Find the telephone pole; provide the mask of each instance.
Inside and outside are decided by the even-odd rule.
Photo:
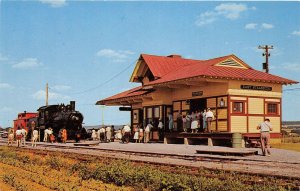
[[[102,113],[102,117],[101,115],[102,119],[102,127],[104,127],[104,113],[105,105],[100,105],[100,106]]]
[[[46,106],[48,106],[48,83],[46,83]]]
[[[261,55],[264,56],[266,59],[265,63],[263,63],[263,71],[264,69],[266,73],[269,73],[269,68],[268,57],[270,56],[269,49],[273,49],[273,45],[269,45],[271,46],[267,45],[263,46],[259,45],[258,48],[259,49],[264,49],[264,53]]]

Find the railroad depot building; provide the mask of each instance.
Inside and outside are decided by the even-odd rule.
[[[198,139],[210,137],[214,138],[230,136],[235,133],[242,133],[244,138],[248,138],[252,136],[259,136],[258,124],[264,121],[265,118],[269,118],[272,124],[273,129],[271,136],[273,142],[280,141],[281,134],[282,98],[282,86],[292,84],[299,83],[298,82],[256,70],[234,55],[230,55],[206,60],[195,60],[183,58],[179,55],[161,56],[141,54],[137,62],[134,70],[130,78],[130,82],[141,83],[141,86],[132,89],[112,96],[96,102],[97,105],[118,106],[129,106],[131,109],[131,122],[133,127],[139,124],[146,124],[152,121],[156,127],[159,119],[162,119],[166,132],[168,129],[168,112],[173,113],[174,123],[176,126],[176,117],[180,111],[184,116],[188,112],[199,110],[203,111],[206,108],[211,108],[215,116],[209,133],[197,133],[195,134],[180,132],[173,133],[173,138],[181,139],[187,137],[191,139]],[[165,137],[172,137],[169,132]]]

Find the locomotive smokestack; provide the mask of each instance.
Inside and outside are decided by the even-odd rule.
[[[74,111],[75,111],[75,101],[70,101],[71,110]]]

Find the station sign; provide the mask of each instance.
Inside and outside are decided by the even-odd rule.
[[[272,91],[272,87],[266,86],[260,86],[246,85],[241,85],[241,89],[253,90],[266,91]]]
[[[192,92],[192,97],[198,96],[202,96],[203,95],[203,91],[198,91],[196,92]]]

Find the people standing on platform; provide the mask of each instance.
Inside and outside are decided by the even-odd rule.
[[[186,118],[186,122],[187,132],[190,132],[191,126],[191,122],[192,118],[190,112],[188,112]]]
[[[199,114],[198,118],[199,122],[199,131],[202,132],[204,131],[203,126],[203,111],[200,111]]]
[[[115,133],[115,129],[113,124],[111,127],[111,134],[112,140],[114,143]]]
[[[139,142],[140,144],[143,140],[144,136],[144,131],[142,127],[140,125],[139,130]]]
[[[95,131],[93,128],[91,137],[93,141],[95,141],[97,137],[96,129]],[[98,129],[99,133],[101,132],[99,131]]]
[[[159,140],[162,140],[164,135],[163,133],[164,131],[164,126],[162,120],[163,119],[159,119],[158,127],[159,135]]]
[[[213,118],[214,120],[214,115],[210,108],[208,108],[208,111],[206,113],[207,127],[207,131],[210,132],[211,131],[212,123]]]
[[[125,125],[123,129],[124,133],[123,140],[123,142],[129,143],[131,132],[131,130],[130,125]]]
[[[21,143],[24,147],[26,143],[27,132],[23,126],[21,126],[22,136]]]
[[[169,131],[172,132],[174,128],[174,123],[173,116],[171,112],[168,112],[169,127]]]
[[[66,128],[63,128],[62,133],[62,142],[65,143],[66,143],[67,139],[67,132]]]
[[[14,140],[14,132],[12,128],[10,128],[8,132],[8,146],[13,144]]]
[[[17,143],[17,147],[20,147],[21,143],[22,135],[22,131],[19,126],[16,131],[16,137]]]
[[[111,134],[112,136],[111,130],[112,130],[110,126],[107,126],[105,130],[106,132],[106,141],[109,142],[111,141]]]
[[[261,142],[261,147],[263,156],[269,156],[271,155],[270,148],[270,131],[272,131],[272,129],[270,121],[267,117],[262,123],[257,126],[257,129],[260,130],[261,136],[260,138]]]
[[[192,133],[196,133],[198,126],[199,125],[197,117],[193,119],[191,126]]]
[[[52,128],[47,128],[49,129],[45,129],[44,132],[44,140],[42,141],[47,142],[48,142],[48,139],[53,132],[51,129]]]
[[[134,135],[133,139],[135,140],[135,143],[137,143],[139,139],[139,126],[138,124],[135,128],[134,126]]]
[[[145,141],[143,142],[148,143],[150,140],[150,132],[153,127],[152,122],[148,123],[148,124],[145,129]]]
[[[117,133],[115,134],[115,138],[119,140],[122,140],[122,129],[117,130]]]
[[[221,98],[219,105],[220,107],[224,107],[225,106],[225,102],[223,98]]]
[[[182,123],[182,115],[181,111],[179,111],[176,117],[177,123],[177,129],[176,130],[180,132],[184,131],[183,130]]]
[[[100,140],[98,141],[102,140],[100,138],[101,126],[96,132],[96,139],[94,140]]]
[[[206,114],[206,110],[205,108],[202,114],[203,126],[203,131],[206,132],[207,132],[207,125]]]
[[[58,140],[56,141],[61,142],[62,142],[62,129],[60,129],[58,135],[58,139],[57,137]]]
[[[191,121],[194,121],[196,118],[196,113],[193,111],[192,110],[191,117]]]
[[[186,132],[187,132],[187,122],[186,115],[183,115],[182,118],[182,123],[183,131]]]
[[[53,133],[53,130],[50,126],[49,131],[49,138],[51,143],[54,143],[55,139],[55,137]]]
[[[102,126],[99,131],[100,134],[99,135],[100,142],[105,142],[105,130],[104,126]]]
[[[32,143],[32,147],[36,147],[36,143],[38,139],[38,132],[35,128],[32,132],[32,139],[31,137]]]

